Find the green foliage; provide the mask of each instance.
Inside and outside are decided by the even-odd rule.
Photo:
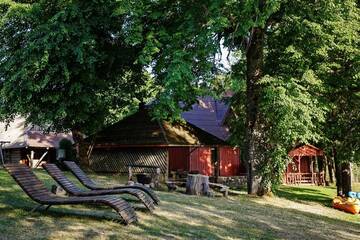
[[[198,95],[204,94],[208,87],[210,79],[214,76],[212,70],[214,66],[215,56],[220,47],[218,40],[218,34],[228,23],[228,19],[220,13],[228,1],[215,1],[211,0],[191,1],[179,1],[161,0],[149,3],[148,1],[138,1],[135,5],[129,2],[128,5],[121,9],[124,12],[128,12],[128,22],[126,26],[126,30],[129,34],[126,40],[131,44],[135,44],[139,42],[144,42],[144,47],[141,54],[138,59],[139,63],[151,66],[152,73],[155,77],[157,85],[161,86],[161,90],[157,96],[159,100],[155,106],[154,115],[159,118],[170,118],[175,119],[179,118],[182,108],[186,109],[194,103]],[[178,102],[182,102],[181,106]]]
[[[104,121],[109,118],[112,112],[120,112],[136,101],[142,101],[146,94],[144,90],[137,90],[148,83],[148,77],[144,77],[144,71],[141,65],[133,63],[138,59],[141,52],[141,46],[137,44],[129,44],[123,31],[127,16],[118,13],[121,4],[116,0],[93,1],[73,1],[58,0],[54,1],[36,1],[32,4],[17,4],[7,1],[9,7],[0,22],[0,78],[2,82],[1,91],[1,108],[0,117],[8,119],[18,114],[26,116],[28,121],[41,125],[46,124],[59,131],[77,129],[87,133],[93,132],[103,125]]]
[[[342,162],[360,162],[360,74],[360,12],[358,2],[349,0],[344,2],[340,5],[342,14],[337,16],[336,20],[328,25],[334,34],[329,44],[331,47],[329,54],[328,61],[322,64],[321,71],[326,83],[326,95],[324,96],[328,101],[329,110],[324,131],[327,139],[327,143],[337,151],[337,161]]]
[[[146,51],[144,59],[154,59],[153,66],[154,73],[162,88],[158,106],[158,116],[162,117],[177,116],[181,111],[178,101],[183,100],[185,108],[195,101],[196,95],[208,93],[205,89],[214,89],[213,84],[219,84],[219,81],[229,81],[235,94],[231,101],[233,118],[229,122],[233,132],[232,141],[242,148],[245,142],[246,124],[246,106],[248,98],[254,97],[246,94],[246,56],[254,27],[264,28],[266,32],[264,51],[264,60],[263,77],[257,86],[259,90],[258,122],[259,148],[258,170],[266,185],[279,183],[288,160],[287,153],[294,146],[301,143],[321,143],[329,139],[327,114],[334,104],[329,102],[329,97],[334,95],[335,89],[348,88],[348,83],[356,89],[358,84],[357,51],[358,27],[357,6],[355,1],[276,1],[223,1],[198,1],[189,8],[187,1],[174,3],[167,1],[160,1],[162,5],[153,5],[150,18],[154,20],[158,30],[154,30],[153,22],[149,21],[137,30],[152,29],[146,43],[152,51]],[[345,135],[347,131],[342,128],[336,128],[341,125],[350,128],[352,133],[347,142],[352,141],[351,152],[356,151],[358,118],[356,94],[345,94],[354,100],[345,100],[347,106],[340,109],[351,118],[344,117],[335,121],[334,128]],[[219,67],[214,56],[219,52],[221,43],[227,47],[235,59],[230,73],[221,80],[214,69]],[[333,68],[341,65],[349,67],[345,75],[340,72],[334,76]],[[329,87],[329,79],[342,86]],[[349,55],[353,59],[350,65],[346,65]],[[340,49],[346,53],[340,54]]]
[[[59,149],[61,149],[65,151],[65,158],[66,160],[70,160],[72,161],[76,159],[76,153],[73,147],[73,143],[69,140],[65,138],[61,140],[60,139],[59,145]]]

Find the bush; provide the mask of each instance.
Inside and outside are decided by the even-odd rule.
[[[62,160],[68,160],[72,161],[76,160],[76,153],[73,147],[73,143],[69,140],[64,138],[59,143],[59,149],[61,149],[65,151],[65,159]]]

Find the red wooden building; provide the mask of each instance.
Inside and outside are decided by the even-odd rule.
[[[318,169],[322,169],[323,161],[322,161],[324,154],[322,150],[312,145],[303,145],[299,147],[295,148],[289,152],[289,157],[292,157],[292,162],[289,163],[285,174],[285,184],[302,184],[306,183],[311,184],[324,184],[324,176],[323,172]]]
[[[159,166],[162,173],[166,176],[173,172],[198,172],[205,175],[212,176],[237,176],[245,174],[245,168],[241,165],[239,149],[231,147],[226,141],[215,134],[205,130],[187,121],[183,122],[171,123],[164,121],[158,121],[151,118],[147,109],[140,109],[138,112],[113,125],[106,128],[96,134],[93,143],[93,149],[90,158],[90,164],[94,171],[128,173],[128,166],[133,165]],[[206,119],[202,113],[199,114],[208,125],[219,123],[211,123],[214,114],[208,114]],[[214,126],[210,126],[210,128],[224,134],[224,129],[219,131]]]
[[[240,159],[240,152],[238,148],[234,148],[226,145],[218,145],[216,146],[204,146],[198,147],[194,146],[186,147],[172,147],[168,149],[169,155],[169,171],[186,171],[188,172],[195,171],[205,175],[212,176],[216,174],[215,172],[217,168],[215,166],[216,162],[220,163],[219,166],[217,175],[225,177],[232,176],[238,176],[246,174],[245,169],[242,165]]]

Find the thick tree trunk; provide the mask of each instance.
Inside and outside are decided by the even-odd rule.
[[[348,196],[348,193],[352,190],[351,179],[351,167],[350,163],[342,163],[341,166],[342,170],[341,168],[342,187],[342,193],[347,196]]]
[[[89,167],[89,151],[90,145],[85,141],[84,136],[79,130],[73,129],[72,132],[73,140],[74,140],[77,157],[77,158],[82,166],[87,167]]]
[[[343,195],[342,182],[342,173],[341,165],[338,161],[336,157],[336,150],[334,146],[333,148],[332,155],[335,166],[335,174],[337,190],[337,194],[338,196],[342,196]]]
[[[263,56],[264,38],[265,30],[261,28],[254,28],[251,35],[249,44],[246,55],[247,63],[247,71],[246,75],[247,79],[247,87],[246,91],[247,95],[246,101],[246,125],[245,148],[244,146],[245,154],[245,159],[248,165],[247,169],[248,173],[248,179],[247,184],[248,194],[255,194],[258,192],[257,185],[259,184],[255,184],[256,168],[256,158],[261,154],[257,154],[259,133],[257,124],[259,120],[258,110],[260,89],[259,82],[263,74]]]
[[[348,195],[348,193],[352,190],[351,179],[351,164],[349,163],[340,163],[337,158],[336,155],[336,150],[334,146],[333,148],[333,158],[335,165],[335,172],[337,191],[337,195],[340,196]]]

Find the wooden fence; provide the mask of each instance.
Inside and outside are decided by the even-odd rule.
[[[324,185],[325,181],[324,180],[324,174],[322,173],[286,173],[285,176],[285,183],[288,184],[307,184]]]
[[[161,174],[167,175],[167,170],[168,154],[167,149],[157,148],[121,148],[117,149],[94,149],[90,158],[90,166],[94,171],[101,172],[124,173],[128,174],[128,166],[135,165],[155,166],[160,168]],[[136,171],[141,172],[145,172],[149,171],[149,168],[137,168]]]

